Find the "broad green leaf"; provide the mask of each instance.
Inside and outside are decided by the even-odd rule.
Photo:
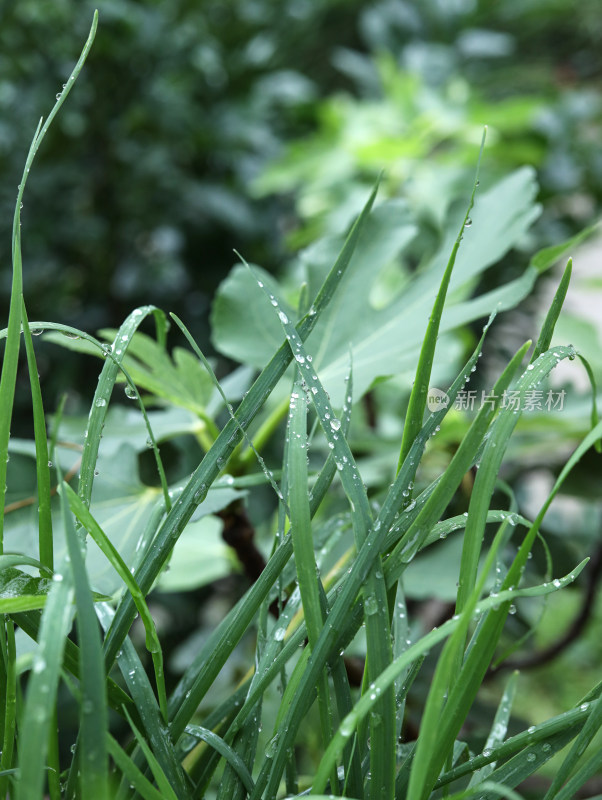
[[[142,437],[146,428],[133,426],[130,439],[136,446],[120,442],[121,435],[126,440],[124,419],[130,413],[115,409],[116,413],[110,412],[99,454],[91,507],[95,518],[125,561],[131,566],[135,566],[149,546],[156,526],[160,521],[162,514],[162,496],[160,488],[146,486],[140,480],[138,473],[138,453],[147,447]],[[37,552],[37,515],[34,504],[29,504],[6,515],[5,527],[7,549],[26,553]],[[87,548],[86,565],[92,588],[104,594],[110,594],[123,589],[123,585],[105,557],[93,542]],[[231,564],[227,559],[225,546],[218,550],[215,535],[211,532],[208,538],[200,537],[195,547],[197,564],[206,559],[213,569],[197,571],[197,580],[204,574],[210,579],[226,576],[231,570]],[[191,524],[196,525],[204,517],[215,513],[244,494],[228,483],[227,476],[210,489],[204,502],[196,508]],[[35,495],[35,470],[34,459],[35,447],[33,442],[14,441],[15,451],[32,456],[28,470],[20,457],[18,461],[21,489],[19,493],[11,491],[9,499],[23,501]],[[52,501],[55,558],[60,559],[66,551],[64,532],[57,499]],[[78,452],[59,446],[54,457],[65,473],[77,466]],[[69,423],[65,426],[69,432],[81,437],[81,427]],[[182,490],[182,483],[170,488],[174,499]],[[157,417],[164,413],[169,418],[172,412],[156,412]],[[43,603],[27,608],[39,608]],[[117,424],[113,430],[113,419]]]
[[[206,407],[213,393],[213,385],[210,377],[200,361],[184,348],[175,347],[170,356],[164,347],[154,339],[138,331],[132,339],[123,363],[129,373],[138,387],[177,406],[186,408],[198,415],[204,415]],[[113,341],[117,330],[108,329],[99,331],[100,336],[108,341]]]
[[[223,523],[214,516],[205,516],[199,520],[190,522],[176,543],[167,569],[161,574],[155,588],[160,591],[168,592],[187,591],[195,589],[231,574],[234,567],[234,563],[231,549],[226,545],[221,535]]]
[[[13,567],[8,567],[0,570],[0,612],[7,613],[43,608],[52,583],[52,579],[35,577]]]
[[[406,206],[397,201],[389,201],[374,209],[336,297],[307,341],[306,349],[313,357],[313,363],[335,404],[340,404],[344,374],[352,346],[356,395],[361,396],[377,377],[400,373],[414,369],[430,311],[461,221],[456,213],[451,214],[440,247],[432,258],[422,266],[390,304],[376,309],[369,300],[377,274],[392,262],[398,260],[417,232]],[[519,242],[539,214],[539,208],[534,201],[537,189],[532,169],[522,168],[478,196],[456,260],[440,330],[442,334],[490,312],[499,303],[501,308],[513,307],[529,292],[539,272],[531,265],[519,279],[486,296],[468,299],[480,275]],[[253,277],[237,266],[220,287],[213,309],[213,341],[218,350],[239,361],[261,366],[283,339],[276,321],[269,313],[269,303],[254,285]],[[340,244],[339,239],[326,239],[309,248],[301,257],[311,295]]]

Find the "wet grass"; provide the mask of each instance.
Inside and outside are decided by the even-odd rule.
[[[13,403],[20,349],[24,347],[32,390],[39,505],[39,551],[0,555],[0,570],[26,565],[40,573],[34,588],[1,597],[2,749],[0,795],[21,800],[92,798],[270,798],[302,792],[382,800],[407,799],[518,797],[514,788],[562,749],[571,744],[545,800],[568,798],[601,766],[601,754],[586,749],[602,724],[600,686],[560,716],[508,737],[516,677],[510,677],[482,753],[467,752],[458,741],[517,599],[554,593],[576,580],[585,563],[577,564],[566,575],[535,585],[523,581],[524,570],[548,506],[581,456],[599,441],[602,429],[594,414],[591,431],[571,456],[534,521],[492,505],[503,457],[520,412],[499,402],[509,387],[524,400],[561,360],[576,357],[572,346],[549,348],[570,275],[569,265],[534,350],[529,341],[519,348],[491,388],[491,400],[476,414],[446,469],[427,487],[416,478],[427,442],[437,432],[474,368],[491,325],[448,390],[449,405],[425,414],[426,398],[448,285],[478,185],[477,179],[426,329],[391,485],[375,505],[368,493],[348,439],[353,403],[353,365],[350,359],[344,406],[334,409],[305,342],[340,286],[376,197],[374,189],[317,295],[291,319],[282,300],[258,280],[282,329],[282,344],[236,408],[226,403],[228,417],[179,494],[169,491],[152,425],[139,392],[123,360],[144,319],[155,318],[158,343],[165,342],[167,318],[153,306],[135,309],[119,330],[110,349],[86,332],[42,320],[29,324],[23,299],[20,209],[26,182],[37,150],[85,61],[96,31],[96,16],[90,37],[72,75],[45,123],[35,133],[17,198],[13,236],[13,283],[0,386],[0,487],[6,484]],[[165,687],[162,646],[145,599],[170,558],[171,549],[217,480],[250,442],[250,426],[285,375],[290,382],[287,420],[278,482],[253,447],[260,480],[273,486],[278,507],[271,555],[261,575],[213,631],[168,697]],[[144,534],[152,543],[133,572],[95,518],[92,494],[102,433],[114,387],[121,375],[144,416],[162,485],[162,496]],[[60,560],[55,557],[50,469],[55,441],[48,437],[32,333],[41,329],[77,336],[105,358],[90,409],[76,491],[59,475],[61,522],[68,548]],[[455,614],[437,629],[409,634],[403,585],[415,555],[450,534],[464,537]],[[343,489],[353,541],[337,568],[322,577],[317,565],[316,540],[332,521],[320,515],[326,496],[337,484]],[[251,631],[257,647],[246,680],[202,719],[196,713],[238,644]],[[431,650],[438,654],[416,741],[401,743],[400,734],[406,699]],[[69,763],[59,763],[56,722],[58,687],[62,680],[79,705],[79,736]],[[85,565],[88,536],[96,542],[123,583],[118,601],[97,595]],[[295,751],[302,725],[316,702],[321,753],[313,776],[299,774]],[[360,631],[365,637],[365,666],[361,688],[352,686],[345,667],[345,652]],[[448,507],[470,469],[478,469],[468,511],[463,518],[445,519]],[[140,614],[154,671],[149,677],[131,639],[132,622]],[[16,658],[15,626],[36,640],[37,650],[27,666]],[[307,463],[320,428],[328,454],[316,476]],[[132,736],[117,742],[109,730],[110,708],[122,717]],[[282,686],[277,714],[264,714],[263,697],[278,680]],[[218,381],[181,320],[176,320],[214,382]],[[261,747],[260,725],[271,726],[268,746]],[[511,539],[516,553],[510,561],[501,554]],[[279,602],[279,618],[273,622],[268,609]],[[495,526],[494,538],[486,539],[486,525]],[[78,643],[67,637],[75,622]]]

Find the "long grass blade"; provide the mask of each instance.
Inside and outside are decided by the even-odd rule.
[[[230,747],[217,735],[212,731],[199,725],[189,725],[186,730],[188,734],[197,738],[207,743],[222,756],[237,774],[247,791],[252,792],[254,788],[254,784],[251,776],[244,762],[231,747]]]
[[[81,687],[80,730],[81,751],[76,762],[79,773],[79,784],[82,796],[109,800],[108,776],[108,756],[106,748],[106,735],[108,728],[108,718],[104,666],[100,633],[92,595],[88,581],[83,554],[70,511],[65,488],[67,484],[61,483],[61,507],[73,579],[77,612],[77,626],[79,646]]]
[[[21,233],[20,213],[26,182],[34,159],[40,145],[58,111],[65,100],[82,68],[92,45],[96,32],[98,15],[95,11],[89,35],[76,65],[44,124],[39,123],[30,146],[17,196],[13,221],[12,252],[12,263],[13,269],[7,338],[0,381],[0,554],[3,549],[4,513],[8,451],[19,350],[21,322],[23,281],[22,276]]]
[[[3,707],[2,711],[3,723],[3,744],[0,762],[0,797],[5,797],[8,784],[9,771],[12,766],[16,736],[17,675],[16,670],[16,653],[14,623],[11,619],[6,619],[6,630],[5,649],[3,661],[4,668],[3,673]]]
[[[565,800],[573,795],[567,793],[568,785],[574,781],[574,785],[570,788],[574,791],[595,772],[601,762],[601,753],[594,754],[575,774],[574,778],[562,789],[561,788],[565,782],[576,768],[582,756],[602,726],[602,695],[592,705],[589,711],[587,720],[573,745],[560,766],[552,783],[545,795],[544,800]]]
[[[66,638],[73,615],[72,597],[73,593],[69,564],[63,562],[64,573],[57,573],[47,600],[39,635],[39,647],[30,677],[22,717],[18,751],[20,771],[20,776],[16,789],[16,800],[42,800],[46,757],[50,722],[54,716],[54,707]]]
[[[143,563],[137,573],[138,584],[143,592],[148,592],[166,561],[175,543],[197,507],[203,500],[209,488],[220,472],[221,466],[231,454],[242,437],[241,428],[246,430],[285,371],[292,359],[288,345],[284,343],[257,379],[236,411],[237,424],[230,420],[224,427],[214,445],[195,471],[158,532],[154,542],[152,556]],[[308,337],[333,295],[343,276],[355,249],[360,234],[376,196],[375,188],[353,227],[334,266],[329,273],[312,306],[299,324],[299,334],[303,340]],[[105,657],[107,665],[111,664],[134,618],[135,608],[133,601],[126,596],[119,606],[112,627],[105,640]],[[237,636],[231,640],[228,646],[224,640],[224,652],[232,649],[246,628],[244,624],[235,624]],[[185,720],[186,712],[181,709],[177,727],[182,732],[189,718]],[[186,710],[192,713],[195,707],[191,694],[190,707]],[[290,555],[290,551],[285,556],[284,564]],[[280,570],[273,577],[274,582]]]
[[[313,791],[318,792],[322,791],[326,784],[331,766],[347,739],[352,735],[355,728],[364,717],[373,709],[378,695],[386,688],[392,685],[399,675],[439,643],[446,640],[459,626],[461,618],[452,618],[414,643],[402,654],[376,679],[373,691],[362,696],[349,716],[343,720],[330,745],[323,757],[313,783]],[[507,590],[496,597],[489,597],[479,601],[478,605],[474,610],[474,615],[479,615],[495,607],[498,602],[509,602],[524,595],[528,597],[541,596],[555,592],[573,582],[586,565],[585,560],[570,573],[557,581],[514,591]],[[489,763],[489,759],[475,760],[479,766]],[[473,771],[464,769],[462,774]],[[569,721],[574,722],[574,714]]]
[[[144,800],[164,800],[163,794],[156,789],[137,766],[129,755],[125,752],[114,738],[109,734],[107,734],[107,747],[111,757],[127,781],[129,786],[137,791]]]
[[[140,733],[148,742],[161,773],[165,775],[170,784],[177,792],[180,800],[189,800],[189,787],[180,764],[146,672],[131,641],[128,636],[124,641],[117,659],[117,664],[121,672],[129,693],[134,703],[137,720],[144,730]],[[104,603],[97,607],[99,618],[104,630],[109,628],[114,611]]]
[[[484,128],[472,192],[466,213],[462,222],[461,228],[451,252],[429,320],[421,349],[414,382],[407,409],[398,464],[398,472],[409,452],[412,444],[422,427],[424,413],[441,318],[443,313],[448,289],[456,259],[474,201],[479,182],[480,165],[485,143],[487,128]]]
[[[571,279],[572,271],[572,259],[569,258],[561,280],[547,314],[533,352],[530,363],[535,362],[540,355],[550,347],[555,327],[564,303]]]
[[[416,798],[424,797],[436,782],[439,772],[468,711],[491,659],[505,622],[510,603],[502,601],[498,607],[489,613],[465,659],[461,672],[454,684],[450,689],[445,716],[438,722],[436,736],[436,752],[431,750],[417,768],[416,789]],[[517,591],[515,587],[519,584],[522,571],[546,511],[569,473],[581,457],[593,444],[600,435],[602,428],[602,422],[588,434],[573,454],[563,469],[546,501],[524,539],[502,585],[502,591]]]
[[[49,453],[42,397],[31,332],[28,323],[24,300],[22,306],[22,323],[30,380],[32,398],[36,455],[36,468],[38,492],[39,520],[39,552],[40,562],[52,571],[53,565],[53,536],[51,510],[51,486],[49,464]]]
[[[64,484],[67,498],[72,511],[107,558],[131,594],[145,629],[146,639],[146,647],[152,656],[155,669],[155,677],[158,689],[159,703],[165,721],[167,721],[167,704],[164,679],[162,650],[153,620],[143,595],[134,577],[116,549],[82,500],[69,485]]]
[[[307,402],[300,378],[297,375],[291,396],[288,432],[288,472],[290,516],[294,555],[302,603],[308,634],[310,650],[314,647],[318,639],[324,622],[320,598],[319,579],[315,558],[311,526],[311,518],[309,498],[307,490],[308,479],[307,462]],[[326,748],[332,736],[331,711],[329,699],[329,690],[327,673],[323,672],[317,687],[323,743]],[[338,784],[337,773],[334,769],[331,778],[331,787],[334,791]]]
[[[354,458],[347,442],[340,434],[341,422],[336,416],[325,391],[311,364],[312,356],[307,352],[295,327],[282,310],[279,302],[275,296],[265,291],[283,328],[292,353],[299,366],[304,391],[307,390],[330,448],[333,452],[343,487],[352,508],[352,522],[358,549],[364,543],[372,523],[372,515],[365,488],[361,481]],[[379,700],[379,711],[370,719],[371,757],[371,797],[384,799],[393,797],[395,760],[395,710],[394,693],[389,690]],[[365,599],[368,681],[379,674],[390,664],[392,658],[390,636],[383,636],[383,630],[389,626],[386,587],[380,565],[380,556],[376,555],[374,570],[368,573],[364,595]],[[279,776],[275,772],[268,795],[275,790],[275,782]]]

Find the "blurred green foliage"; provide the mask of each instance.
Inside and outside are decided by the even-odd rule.
[[[545,237],[557,239],[574,232],[599,206],[602,182],[602,155],[599,150],[600,97],[595,90],[600,77],[602,28],[595,0],[581,2],[578,15],[568,0],[491,3],[468,0],[413,2],[390,0],[367,4],[357,0],[309,2],[244,0],[163,3],[101,0],[99,37],[80,85],[44,146],[23,215],[27,231],[26,280],[32,318],[59,317],[89,330],[119,321],[136,304],[156,301],[185,315],[196,334],[203,334],[210,295],[233,263],[232,247],[273,271],[284,253],[282,234],[334,201],[342,219],[359,183],[369,185],[382,167],[396,183],[411,176],[410,164],[426,156],[433,167],[454,169],[473,159],[473,143],[484,123],[491,123],[489,165],[500,172],[525,161],[537,165],[544,196],[556,197],[546,206]],[[9,265],[8,234],[19,171],[31,133],[74,61],[73,41],[85,35],[95,3],[6,1],[0,9],[0,259]],[[257,198],[257,187],[297,190],[302,179],[301,203]],[[418,200],[431,205],[441,194],[441,180]],[[284,160],[261,181],[265,164],[284,151]],[[4,268],[0,285],[0,302],[6,304],[9,270]],[[292,156],[282,146],[292,138],[306,135],[293,147]]]

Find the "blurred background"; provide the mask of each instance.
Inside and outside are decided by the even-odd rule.
[[[558,244],[599,220],[602,204],[602,17],[599,0],[537,0],[206,0],[80,0],[2,0],[0,12],[0,317],[7,318],[11,276],[10,240],[15,198],[29,144],[40,116],[46,116],[74,64],[98,5],[100,26],[88,62],[38,154],[22,210],[24,279],[29,319],[59,321],[89,331],[118,326],[136,306],[153,303],[180,316],[223,374],[232,364],[211,348],[210,309],[217,288],[237,260],[234,249],[275,275],[284,275],[295,253],[321,237],[344,232],[382,171],[381,196],[402,198],[419,227],[418,245],[403,254],[411,271],[441,243],[450,206],[470,189],[484,124],[489,127],[481,180],[488,183],[526,164],[536,169],[541,213],[524,240],[481,278],[481,292],[521,275],[535,250]],[[599,456],[591,455],[566,488],[569,494],[546,517],[546,531],[558,575],[589,553],[599,555],[578,587],[550,600],[551,610],[538,625],[518,707],[534,723],[567,707],[599,679],[601,603],[595,592],[601,574]],[[568,415],[531,417],[518,431],[505,474],[524,513],[534,514],[562,460],[588,428],[589,399]],[[576,257],[573,285],[559,329],[561,339],[583,349],[601,381],[602,242],[595,230]],[[367,403],[355,434],[355,451],[363,451],[362,476],[375,495],[385,485],[399,440],[399,387],[377,393],[378,421]],[[195,593],[163,596],[164,635],[173,639],[172,675],[181,672],[198,643],[176,648],[199,623],[199,602],[204,604],[203,636],[241,588],[218,584]],[[42,339],[35,342],[47,409],[52,411],[67,386],[72,410],[84,412],[96,382],[100,362],[58,349]],[[500,319],[496,340],[501,358],[535,331],[560,276],[556,273],[541,278],[532,297]],[[445,556],[422,566],[442,589],[436,598],[420,596],[421,580],[406,589],[426,627],[443,614],[456,589]],[[25,371],[21,371],[13,435],[31,436],[30,388]],[[463,428],[442,432],[425,462],[426,475],[443,467]],[[264,510],[250,515],[269,543],[271,504]],[[530,626],[527,612],[513,621],[518,639]],[[420,703],[411,713],[410,726],[419,722]],[[472,346],[475,330],[465,332],[464,347]],[[495,344],[482,361],[495,365]],[[554,653],[561,630],[570,637]],[[374,431],[388,444],[379,450]],[[236,676],[223,676],[227,689]]]

